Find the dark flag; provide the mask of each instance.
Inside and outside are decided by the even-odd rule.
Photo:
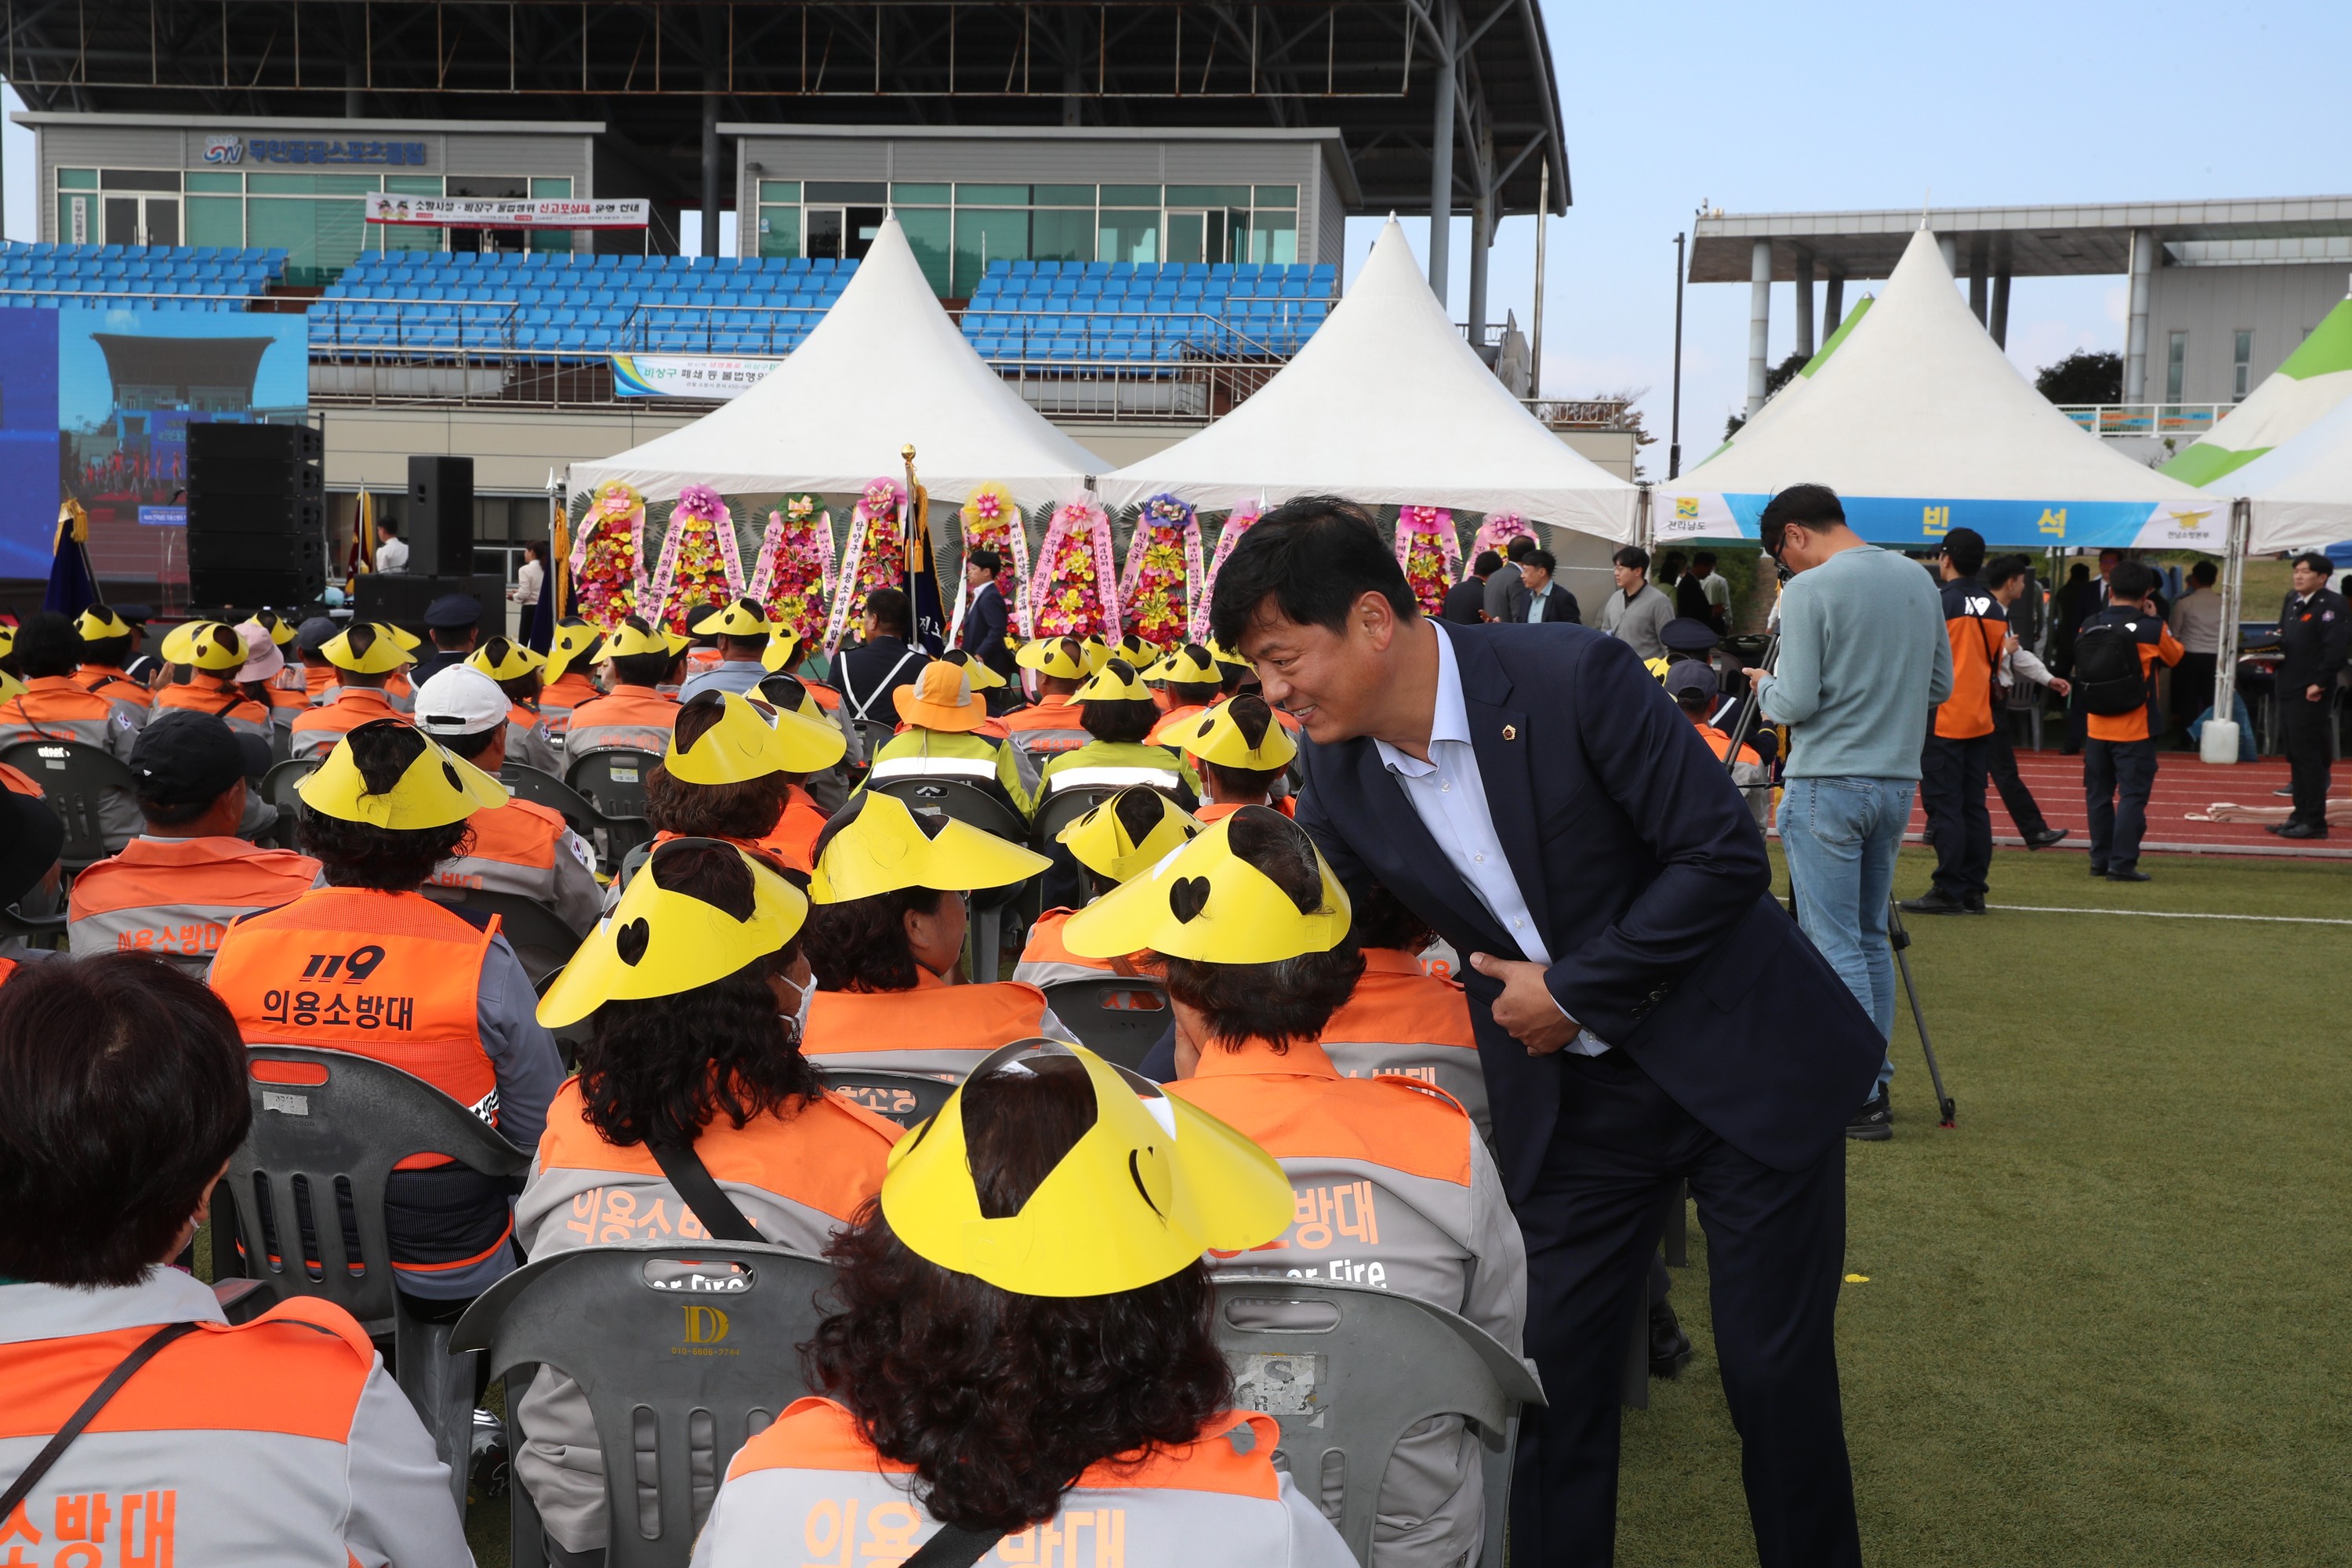
[[[88,517],[79,501],[68,497],[60,507],[52,558],[42,609],[73,617],[100,600],[87,552]]]
[[[902,524],[906,542],[902,584],[908,599],[915,631],[914,643],[934,658],[946,647],[947,617],[929,524],[927,491],[919,484],[914,468],[915,451],[911,445],[901,448],[906,466],[908,502]]]

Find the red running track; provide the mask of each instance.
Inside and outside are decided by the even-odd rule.
[[[2282,841],[2257,823],[2224,823],[2188,820],[2220,801],[2250,806],[2285,807],[2287,800],[2272,793],[2288,784],[2288,767],[2284,759],[2266,758],[2251,764],[2219,766],[2203,763],[2194,752],[2167,751],[2162,753],[2148,807],[2145,849],[2229,854],[2352,859],[2352,831],[2338,826],[2331,840]],[[2052,826],[2072,829],[2056,849],[2086,850],[2088,820],[2080,755],[2068,757],[2054,748],[2039,752],[2019,752],[2019,773]],[[1986,796],[1996,844],[2018,847],[2023,841],[1996,791],[1989,784]],[[1915,840],[1924,840],[1925,813],[1916,803],[1908,834]],[[2346,788],[2345,764],[2338,764],[2333,795],[2340,803]]]

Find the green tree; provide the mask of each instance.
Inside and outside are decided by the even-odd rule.
[[[2114,352],[2078,351],[2039,371],[2035,382],[2036,389],[2053,404],[2069,405],[2116,404],[2122,400],[2122,357]]]

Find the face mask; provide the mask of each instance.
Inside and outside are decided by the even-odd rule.
[[[792,1016],[794,1025],[795,1041],[805,1039],[815,988],[813,979],[809,984],[794,986],[799,995],[795,1011]]]

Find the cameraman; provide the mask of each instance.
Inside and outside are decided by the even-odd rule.
[[[1775,670],[1750,672],[1764,719],[1790,726],[1790,748],[1778,823],[1801,926],[1874,1020],[1883,1037],[1891,1036],[1896,997],[1886,922],[1895,858],[1909,816],[1929,710],[1950,695],[1953,668],[1937,590],[1913,562],[1866,543],[1847,526],[1839,499],[1827,487],[1807,484],[1782,489],[1765,508],[1759,526],[1762,547],[1790,576],[1780,606],[1780,645]],[[1878,1142],[1893,1135],[1886,1086],[1894,1072],[1889,1058],[1872,1097],[1849,1123],[1848,1136]]]

